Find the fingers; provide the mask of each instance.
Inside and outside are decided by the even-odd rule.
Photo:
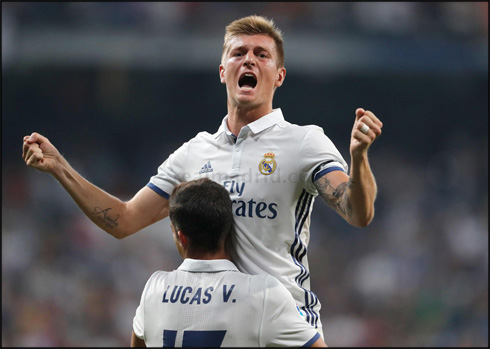
[[[27,138],[30,136],[25,136],[23,140],[22,157],[24,160],[25,162],[27,152],[29,147],[26,142],[27,142]]]
[[[360,128],[361,127],[355,127],[353,131],[352,136],[354,139],[361,143],[368,145],[374,141],[376,137],[373,132],[368,127],[368,129],[365,134]],[[363,126],[366,125],[362,123],[359,125]]]
[[[366,111],[362,108],[357,108],[355,113],[356,115],[356,122],[365,112]]]
[[[43,142],[49,142],[46,137],[44,137],[34,131],[31,135],[24,136],[23,141],[23,151],[22,156],[27,165],[30,166],[34,165],[42,161],[43,157],[43,153],[40,147]]]
[[[23,156],[24,158],[25,153],[29,147],[29,145],[36,143],[39,145],[43,143],[49,143],[49,140],[45,137],[36,132],[34,132],[30,135],[28,135],[24,136],[23,141]]]
[[[356,121],[361,121],[366,120],[370,121],[367,123],[368,125],[372,123],[373,127],[375,125],[379,128],[383,127],[383,123],[375,116],[375,114],[370,111],[366,111],[362,108],[358,108],[356,111]]]
[[[27,154],[30,148],[31,148],[31,144],[28,140],[30,136],[25,136],[23,139],[23,147],[22,158],[23,158],[25,162],[28,155]]]
[[[26,136],[24,137],[24,141],[30,144],[33,143],[39,143],[39,144],[43,143],[48,142],[48,139],[45,137],[36,132],[33,132],[30,136]]]
[[[30,166],[34,166],[41,162],[42,162],[44,156],[42,151],[40,148],[39,144],[35,143],[28,146],[25,142],[24,147],[24,149],[23,158],[27,165]]]
[[[381,131],[383,124],[371,111],[367,111],[362,108],[358,108],[356,111],[356,122],[354,126],[355,135],[361,139],[367,140],[366,137],[368,137],[371,141],[375,139],[381,135],[382,131]]]
[[[364,154],[373,142],[381,135],[381,131],[383,124],[371,111],[361,108],[357,108],[355,114],[356,112],[356,117],[354,125],[352,130],[351,153],[352,156],[356,156],[360,154]]]

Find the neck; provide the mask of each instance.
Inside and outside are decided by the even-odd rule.
[[[237,106],[231,106],[229,103],[228,108],[228,128],[235,136],[239,135],[241,128],[251,123],[272,112],[272,105],[267,105],[256,107],[249,108]]]
[[[226,253],[224,249],[220,249],[219,251],[211,253],[212,252],[201,251],[197,251],[189,250],[185,251],[184,255],[182,256],[185,258],[189,258],[203,260],[225,259],[231,260],[230,256]]]

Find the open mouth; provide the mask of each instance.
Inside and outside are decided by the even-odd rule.
[[[244,73],[240,78],[238,83],[240,88],[253,89],[257,84],[257,79],[254,74],[248,73]]]

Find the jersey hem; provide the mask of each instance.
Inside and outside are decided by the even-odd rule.
[[[303,345],[303,347],[311,347],[313,343],[314,343],[320,338],[320,334],[317,332],[313,338],[308,341],[308,342]]]
[[[148,187],[154,191],[161,196],[168,200],[170,197],[170,195],[152,183],[150,181],[147,185],[147,187]]]
[[[316,181],[324,175],[331,172],[336,171],[340,171],[344,172],[344,169],[340,167],[329,167],[331,168],[327,168],[317,173],[314,178],[314,182]]]

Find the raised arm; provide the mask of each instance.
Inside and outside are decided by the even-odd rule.
[[[131,200],[124,202],[99,188],[82,177],[67,161],[47,138],[34,132],[31,136],[25,136],[23,144],[23,158],[28,166],[53,175],[69,194],[84,213],[99,227],[111,235],[119,239],[126,237],[168,216],[168,201],[147,187],[143,187]]]
[[[374,216],[374,203],[377,193],[377,187],[374,176],[369,164],[367,153],[370,146],[381,133],[382,123],[372,112],[359,108],[356,111],[356,117],[351,136],[350,152],[351,156],[351,167],[349,176],[341,171],[333,171],[324,175],[314,183],[319,193],[326,203],[336,211],[350,224],[354,226],[363,227],[369,225]]]

